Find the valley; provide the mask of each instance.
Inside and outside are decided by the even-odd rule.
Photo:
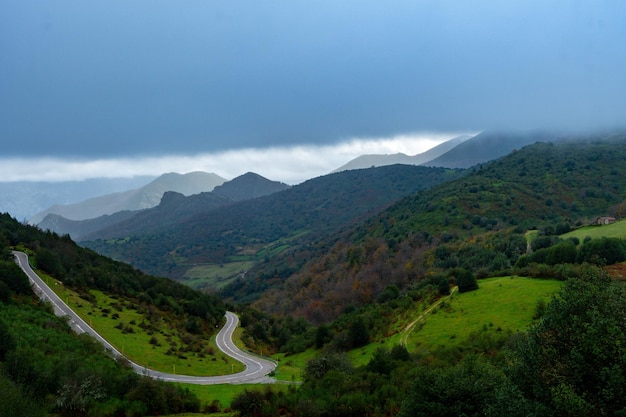
[[[245,175],[238,183],[279,187],[263,195],[248,185],[219,196],[211,191],[189,196],[166,192],[158,206],[140,211],[97,231],[101,237],[76,243],[67,235],[17,222],[8,215],[0,217],[3,258],[0,264],[0,336],[11,342],[0,356],[0,382],[47,414],[69,410],[48,400],[68,388],[100,379],[110,398],[85,395],[89,409],[104,416],[138,407],[140,416],[205,410],[242,415],[310,414],[320,415],[405,415],[423,407],[436,415],[436,403],[457,410],[482,410],[476,416],[513,408],[540,413],[578,402],[591,410],[620,408],[622,402],[595,399],[624,387],[597,376],[597,369],[619,378],[620,372],[607,358],[624,358],[619,346],[607,340],[622,340],[626,332],[619,313],[626,297],[621,275],[626,259],[626,237],[623,216],[626,187],[626,136],[618,132],[591,137],[566,137],[530,144],[489,162],[462,169],[394,165],[335,173],[286,188],[255,175]],[[33,267],[58,295],[129,360],[164,374],[137,375],[123,359],[113,360],[84,336],[70,333],[69,323],[54,317],[50,305],[37,301],[11,265],[11,249],[29,253]],[[245,366],[223,354],[216,340],[230,310],[239,317],[240,327],[234,334],[237,345],[258,355],[269,356],[278,365],[261,371],[274,379],[239,379]],[[63,345],[84,344],[76,352],[89,351],[94,359],[73,359],[52,345],[31,343],[39,332],[48,332],[41,340],[64,340]],[[573,394],[564,397],[535,394],[565,387],[531,367],[537,362],[561,372]],[[249,383],[229,389],[194,387],[190,378],[183,384],[166,384],[170,374],[185,375],[201,383]],[[165,393],[157,407],[143,393],[151,390]],[[615,218],[612,224],[596,226],[598,217]],[[112,388],[121,377],[128,381],[124,390]],[[19,331],[12,319],[21,308]],[[541,344],[553,346],[554,351],[537,349]],[[37,387],[32,391],[20,391],[29,384]],[[45,367],[58,376],[50,380]]]

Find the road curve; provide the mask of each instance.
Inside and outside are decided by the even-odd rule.
[[[99,341],[112,356],[126,360],[136,373],[165,381],[195,384],[230,384],[253,383],[274,383],[274,379],[268,376],[276,367],[275,363],[266,359],[254,356],[240,350],[232,341],[232,336],[238,324],[238,318],[233,312],[226,312],[226,323],[216,336],[216,343],[219,349],[230,357],[244,364],[246,368],[244,371],[234,374],[219,376],[210,376],[204,377],[180,375],[161,372],[149,369],[129,360],[82,319],[53,292],[48,286],[30,267],[27,254],[19,251],[13,251],[17,263],[28,277],[35,293],[43,300],[51,303],[57,316],[68,316],[71,327],[77,333],[87,333]]]

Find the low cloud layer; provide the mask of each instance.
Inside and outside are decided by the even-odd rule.
[[[174,155],[155,157],[142,157],[99,159],[23,158],[8,158],[0,159],[0,177],[2,182],[33,181],[45,181],[54,182],[83,180],[91,178],[106,178],[129,177],[144,175],[158,175],[169,172],[185,173],[195,171],[213,172],[227,179],[231,179],[247,172],[255,172],[267,178],[292,184],[296,184],[311,178],[326,174],[357,157],[366,154],[391,154],[400,152],[409,155],[419,154],[446,140],[453,138],[459,134],[415,134],[375,139],[355,139],[332,145],[304,145],[285,147],[273,147],[261,149],[250,148],[192,155]]]

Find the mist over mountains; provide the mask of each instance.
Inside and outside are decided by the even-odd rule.
[[[380,155],[382,154],[376,154],[362,155],[345,164],[332,172],[338,172],[351,169],[359,169],[397,164],[420,165],[427,163],[446,153],[468,139],[472,138],[472,135],[463,135],[451,139],[440,144],[420,154],[410,156],[403,153]]]
[[[155,179],[155,177],[147,176],[125,178],[99,178],[80,181],[54,182],[33,182],[29,181],[11,182],[0,182],[0,211],[9,213],[18,220],[22,221],[30,219],[39,212],[54,205],[62,205],[78,203],[87,199],[98,197],[107,194],[124,192],[142,187]]]
[[[124,210],[83,220],[73,220],[54,213],[47,214],[38,224],[40,228],[62,234],[68,234],[75,240],[80,241],[100,231],[99,237],[108,230],[115,230],[118,235],[131,235],[140,231],[146,233],[180,222],[189,217],[240,201],[256,198],[289,188],[286,184],[268,180],[256,174],[248,173],[229,181],[225,182],[211,190],[188,194],[176,191],[190,186],[184,182],[191,178],[193,183],[199,178],[206,178],[214,181],[215,174],[198,173],[183,176],[167,174],[167,179],[176,178],[177,181],[173,191],[165,191],[157,204],[146,208],[137,208],[133,210]],[[100,197],[100,201],[112,198],[115,202],[117,195]],[[143,191],[137,190],[139,195],[146,195]],[[202,188],[207,188],[206,182]]]
[[[144,177],[125,180],[94,180],[76,183],[42,184],[0,184],[7,190],[0,199],[5,206],[19,204],[20,199],[25,200],[29,198],[44,202],[50,200],[55,190],[63,190],[61,197],[77,199],[77,195],[91,196],[102,189],[120,189],[125,184],[147,183],[142,186],[95,196],[69,204],[54,204],[30,217],[31,223],[60,234],[69,234],[76,239],[82,239],[99,231],[121,223],[137,225],[123,228],[128,231],[137,229],[142,222],[139,216],[131,220],[139,211],[159,206],[163,203],[172,210],[165,218],[190,215],[190,207],[173,209],[174,195],[188,196],[209,192],[214,195],[201,197],[193,204],[195,211],[210,210],[215,207],[266,195],[289,188],[286,184],[269,180],[257,174],[250,172],[229,181],[213,173],[194,172],[186,174],[167,173],[155,179]],[[396,164],[415,165],[449,168],[466,168],[496,159],[528,144],[561,140],[569,136],[562,133],[537,130],[529,131],[511,130],[507,131],[485,131],[474,136],[466,135],[453,138],[418,155],[410,156],[402,154],[390,155],[363,155],[338,168],[334,172]],[[46,192],[51,196],[46,199],[32,196],[37,193],[43,196]],[[166,201],[161,200],[168,191],[174,193]],[[13,214],[17,209],[6,210]],[[23,208],[16,213],[25,213]]]
[[[188,176],[189,184],[175,184],[174,178],[180,178],[181,174],[172,174],[156,177],[141,177],[110,179],[104,178],[72,182],[28,182],[0,183],[0,210],[8,212],[19,220],[28,220],[34,224],[40,223],[47,214],[53,213],[72,220],[81,220],[125,210],[134,210],[156,206],[165,191],[176,191],[186,195],[211,190],[227,180],[223,178],[201,179],[203,174],[197,173],[186,174],[197,177],[195,183]],[[339,167],[331,172],[336,172],[348,169],[357,169],[388,165],[397,163],[414,165],[427,164],[431,166],[454,167],[465,167],[501,156],[528,143],[522,134],[517,133],[519,141],[504,138],[513,134],[502,132],[495,134],[484,132],[473,137],[462,136],[454,138],[418,155],[363,155]],[[485,136],[494,135],[497,141],[507,143],[494,146],[488,143],[481,145]],[[466,142],[464,151],[451,152],[462,142]],[[156,183],[144,190],[143,188],[152,181]]]
[[[111,214],[122,211],[146,209],[158,205],[164,193],[168,191],[175,191],[185,195],[190,195],[212,190],[216,186],[227,181],[213,173],[197,172],[185,174],[170,173],[164,174],[142,187],[135,189],[100,196],[77,203],[66,205],[55,205],[34,215],[29,221],[34,224],[38,224],[49,214],[56,214],[71,220],[83,220]]]

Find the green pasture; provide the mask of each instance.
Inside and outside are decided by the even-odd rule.
[[[579,239],[581,243],[588,237],[592,239],[596,239],[606,237],[626,239],[626,220],[621,220],[612,224],[604,225],[593,225],[582,227],[559,236],[563,239],[574,238],[574,237]]]
[[[217,401],[221,410],[229,409],[234,398],[238,395],[244,392],[244,390],[253,391],[265,390],[268,386],[261,384],[240,384],[232,385],[228,384],[208,385],[182,384],[178,384],[183,387],[187,388],[197,396],[200,401],[202,408],[206,404],[210,405]],[[274,384],[269,386],[274,391],[285,391],[289,389],[289,384]],[[231,415],[230,413],[218,414],[211,414],[212,416]],[[207,415],[205,414],[192,414],[187,415],[192,416]],[[181,415],[176,416],[181,417]]]
[[[136,363],[158,371],[184,375],[203,376],[224,375],[244,370],[243,364],[228,357],[217,348],[214,337],[208,339],[200,336],[185,334],[178,331],[185,324],[166,321],[167,315],[160,315],[153,310],[149,317],[144,313],[139,312],[133,302],[113,298],[97,290],[90,290],[90,294],[95,298],[95,302],[85,300],[77,293],[64,287],[61,283],[46,275],[45,280],[64,301],[87,323],[129,359]],[[142,323],[150,323],[158,330],[153,331],[142,328]]]
[[[218,290],[227,285],[245,271],[251,268],[255,263],[251,261],[235,261],[221,264],[210,264],[194,266],[187,271],[180,282],[195,289],[203,289]]]
[[[282,353],[271,356],[278,364],[274,377],[279,381],[290,382],[301,382],[306,364],[309,361],[317,356],[319,352],[316,350],[310,348],[303,352],[290,355],[286,355]]]
[[[406,338],[409,352],[416,353],[442,346],[451,346],[461,344],[474,332],[524,332],[532,322],[537,302],[542,299],[548,302],[553,294],[557,292],[563,283],[556,280],[535,279],[520,277],[499,277],[479,280],[479,290],[461,294],[457,293],[446,299],[430,313],[416,323],[415,327],[405,335],[404,329],[432,305],[433,300],[415,304],[413,308],[398,312],[396,323],[389,330],[389,335],[362,347],[347,352],[348,356],[355,367],[366,365],[379,347],[390,349],[399,344]],[[310,349],[304,352],[287,356],[281,353],[273,357],[279,364],[276,374],[277,379],[285,381],[300,381],[307,362],[319,353]]]
[[[456,295],[448,301],[443,303],[418,324],[408,337],[407,349],[413,353],[429,350],[440,346],[444,347],[463,343],[473,332],[525,332],[532,320],[537,303],[542,299],[548,302],[553,294],[562,286],[562,281],[524,278],[520,277],[499,277],[480,280],[478,290]]]

